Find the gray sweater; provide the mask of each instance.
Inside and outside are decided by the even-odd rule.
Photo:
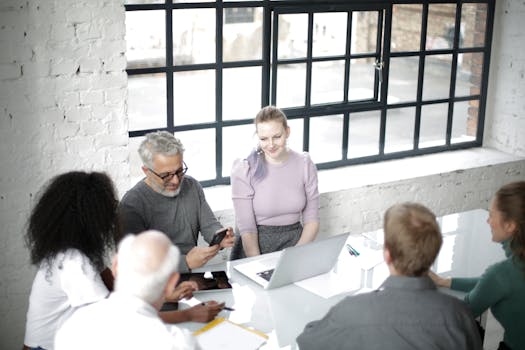
[[[158,230],[168,235],[172,241],[181,250],[180,272],[189,272],[185,257],[190,250],[197,245],[199,231],[208,243],[216,231],[222,227],[216,218],[207,202],[202,188],[198,181],[189,176],[185,176],[181,185],[181,192],[175,197],[167,197],[153,190],[142,180],[127,192],[120,202],[119,209],[124,234],[131,233],[138,233],[150,229]]]
[[[473,318],[466,306],[461,300],[439,292],[429,277],[417,277],[389,276],[377,291],[348,297],[337,304],[320,320],[308,323],[302,334],[296,339],[301,350],[320,349],[353,349],[376,350],[391,349],[395,350],[422,349],[441,349],[482,350],[481,339]]]

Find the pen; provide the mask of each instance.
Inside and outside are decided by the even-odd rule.
[[[349,244],[346,244],[347,249],[351,255],[355,256],[359,256],[361,254],[358,251]]]
[[[224,306],[221,310],[231,311],[235,311],[235,309],[233,308]],[[203,302],[200,304],[204,306],[207,304],[204,302]]]

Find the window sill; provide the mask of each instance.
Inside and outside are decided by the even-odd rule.
[[[454,151],[413,157],[370,164],[356,165],[333,169],[319,171],[319,190],[321,194],[345,189],[361,187],[443,173],[447,173],[485,166],[520,160],[522,158],[489,148],[473,148],[471,149]],[[230,186],[226,185],[207,187],[204,190],[207,200],[213,211],[232,209],[231,192]]]

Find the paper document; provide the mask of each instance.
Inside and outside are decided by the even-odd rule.
[[[193,334],[196,338],[202,350],[228,349],[229,350],[253,350],[257,349],[266,342],[268,336],[263,333],[232,322],[224,318],[217,318],[200,329],[194,332]]]
[[[351,276],[346,276],[341,274],[337,274],[333,272],[329,272],[300,281],[294,283],[296,285],[313,293],[324,298],[331,298],[331,297],[339,294],[356,290],[360,288],[361,284],[359,279],[351,278]]]

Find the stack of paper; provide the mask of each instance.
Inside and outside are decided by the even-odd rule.
[[[266,334],[243,326],[230,321],[224,318],[218,318],[193,333],[197,340],[202,350],[228,349],[229,350],[255,350],[265,343],[268,338]]]

